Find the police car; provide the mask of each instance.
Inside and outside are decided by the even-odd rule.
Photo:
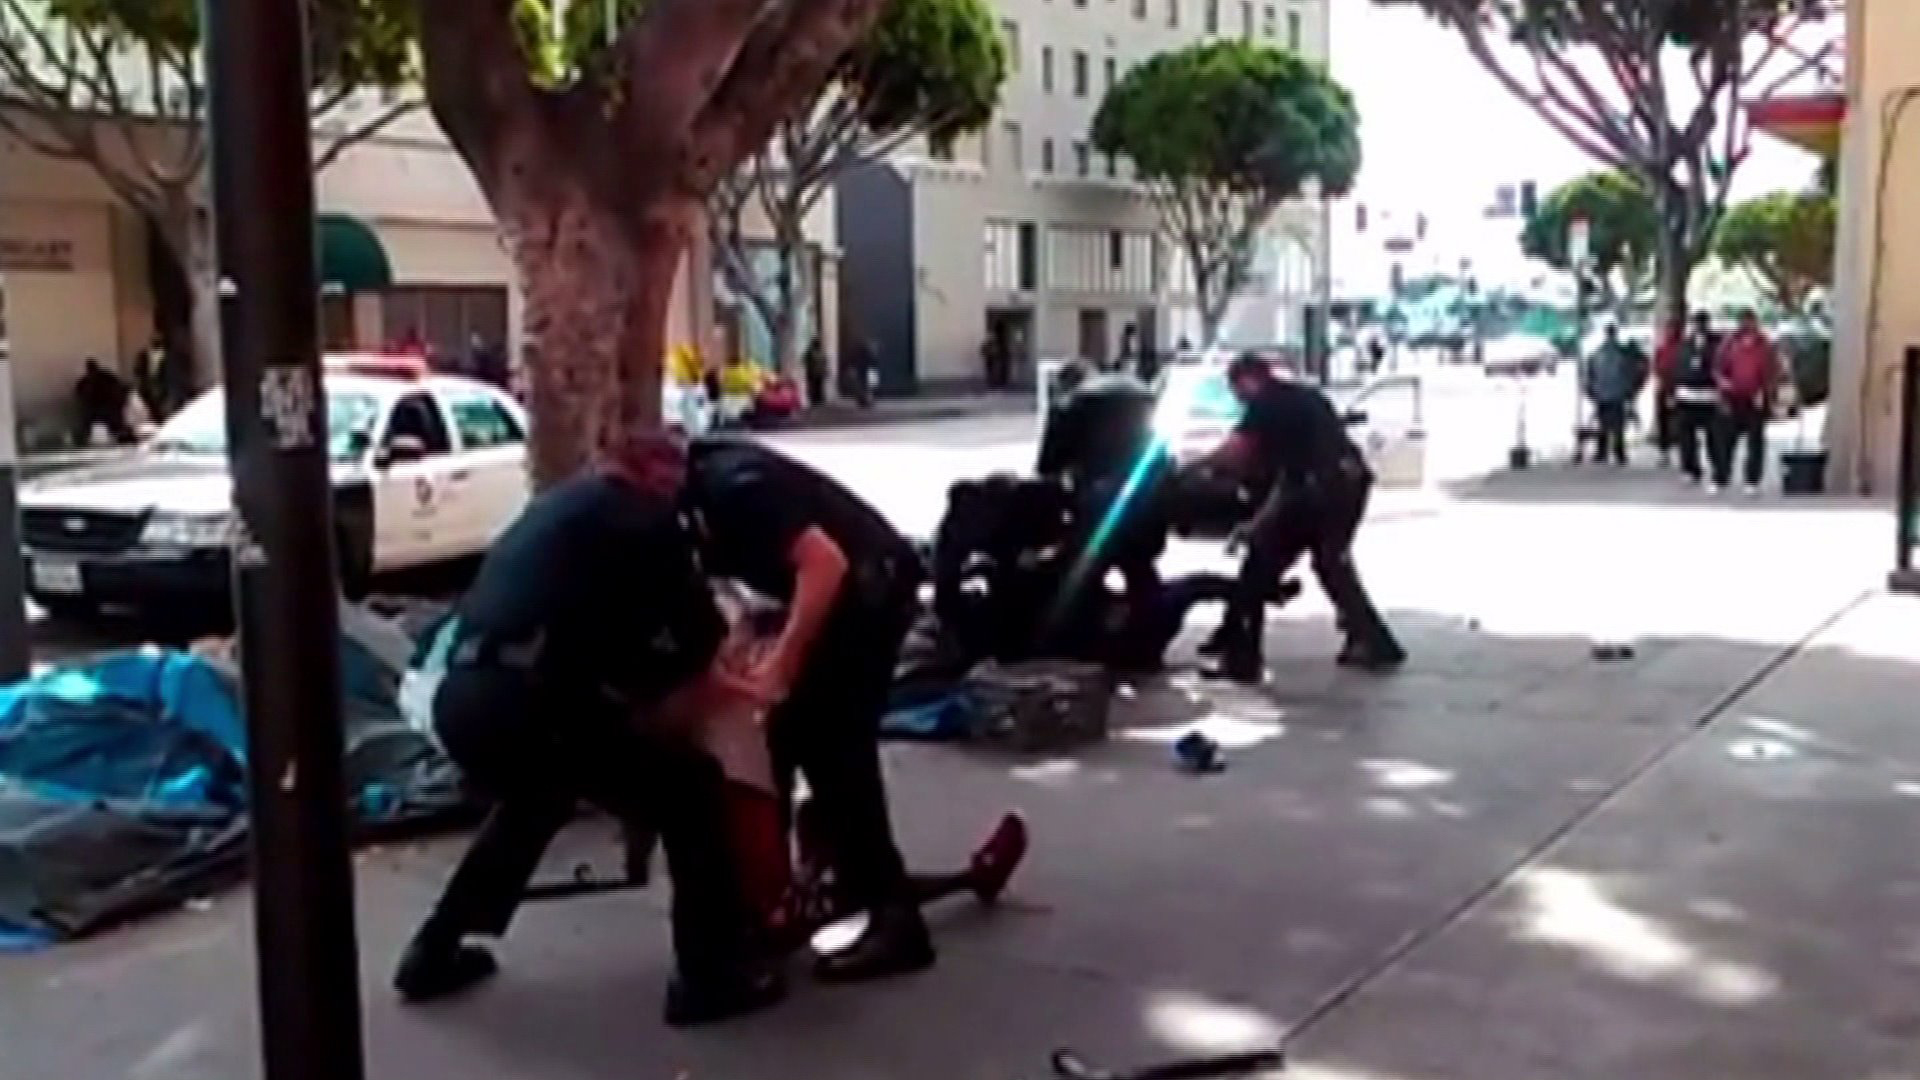
[[[482,552],[517,514],[530,494],[525,469],[527,416],[512,396],[478,381],[432,374],[420,360],[349,354],[326,358],[324,381],[341,581],[349,596],[364,591],[372,574],[442,562]],[[228,549],[234,530],[222,391],[205,393],[164,424],[131,455],[107,463],[55,473],[22,487],[20,517],[29,595],[52,615],[84,616],[105,605],[178,609],[176,605],[222,601],[229,584]]]

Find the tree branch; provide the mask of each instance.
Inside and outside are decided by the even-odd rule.
[[[423,103],[416,98],[409,98],[392,103],[359,124],[351,126],[324,144],[321,152],[315,159],[314,168],[316,172],[324,171],[352,149],[378,136],[387,129],[420,109]]]
[[[696,156],[696,182],[701,176],[699,166],[723,169],[769,138],[775,125],[790,115],[791,103],[827,79],[833,67],[878,18],[887,0],[786,0],[754,27],[702,114],[703,152]],[[716,7],[732,0],[707,0]]]

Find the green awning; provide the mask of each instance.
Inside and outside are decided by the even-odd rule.
[[[317,219],[317,234],[322,292],[328,294],[347,294],[382,291],[394,284],[391,264],[383,244],[373,228],[359,219],[344,214],[320,214]]]

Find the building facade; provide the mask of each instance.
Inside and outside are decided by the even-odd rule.
[[[1881,495],[1894,491],[1900,446],[1901,358],[1908,347],[1920,346],[1920,6],[1903,0],[1847,0],[1847,62],[1844,98],[1823,112],[1817,102],[1789,103],[1787,120],[1799,119],[1802,133],[1816,133],[1822,122],[1839,126],[1841,204],[1833,308],[1836,320],[1831,403],[1827,428],[1831,490]]]
[[[423,108],[343,154],[316,178],[323,279],[333,283],[322,298],[324,348],[342,350],[424,345],[437,357],[465,357],[475,339],[518,360],[521,336],[521,293],[493,217],[469,171]],[[73,385],[89,358],[129,374],[133,356],[153,339],[158,278],[150,240],[140,217],[119,200],[90,165],[41,153],[0,128],[0,281],[4,281],[16,406],[24,444],[56,443],[71,427]],[[732,347],[752,352],[754,335],[741,308],[726,301],[702,236],[679,271],[667,345],[694,344],[711,358]],[[837,254],[831,242],[831,198],[809,225],[810,259],[817,267],[817,323],[834,327]],[[749,235],[769,235],[764,222],[748,220]],[[332,131],[321,130],[315,146],[329,146]],[[349,268],[325,265],[340,258],[354,262]]]
[[[978,384],[985,376],[984,345],[997,340],[1016,357],[1015,378],[1030,377],[1036,360],[1056,358],[1114,359],[1126,348],[1202,344],[1183,262],[1161,236],[1153,207],[1124,162],[1093,151],[1088,134],[1102,97],[1131,67],[1153,55],[1212,38],[1244,36],[1324,61],[1329,54],[1328,0],[994,0],[1012,62],[999,111],[986,130],[964,140],[946,160],[918,150],[858,171],[841,181],[838,223],[843,250],[841,340],[871,347],[879,362],[884,390]],[[1254,280],[1230,314],[1225,336],[1237,345],[1298,342],[1318,278],[1325,276],[1322,212],[1316,207],[1289,207],[1276,216],[1256,254]]]

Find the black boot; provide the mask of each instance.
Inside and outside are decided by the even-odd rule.
[[[785,998],[787,990],[786,978],[778,968],[768,965],[745,972],[691,979],[677,974],[668,984],[662,1016],[666,1024],[676,1028],[687,1028],[718,1023],[746,1016],[773,1006]]]
[[[917,908],[903,902],[873,910],[865,932],[848,949],[819,957],[815,974],[822,982],[843,983],[863,982],[923,971],[935,965],[936,955],[929,932]]]
[[[1377,640],[1363,639],[1349,636],[1336,661],[1342,666],[1377,672],[1390,671],[1406,663],[1407,655],[1403,648],[1391,639]]]
[[[465,943],[456,936],[443,936],[424,931],[411,942],[403,956],[393,979],[394,989],[409,1003],[422,1003],[457,995],[485,981],[497,972],[498,965],[491,953],[481,946]]]

